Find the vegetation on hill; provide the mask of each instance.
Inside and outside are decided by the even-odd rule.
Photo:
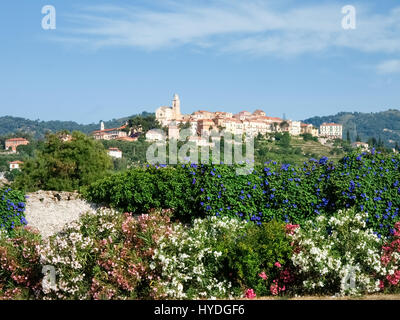
[[[55,133],[62,130],[75,131],[80,131],[87,134],[95,130],[100,130],[100,124],[81,124],[71,121],[49,121],[31,120],[19,117],[4,116],[0,118],[0,136],[3,136],[17,133],[22,134],[29,134],[33,136],[37,139],[43,139],[46,133]],[[109,121],[104,121],[106,128],[114,128],[122,125],[129,120],[137,116],[133,115],[128,117],[117,119],[113,119]],[[152,113],[144,112],[140,116],[145,117],[152,115]]]
[[[362,141],[367,142],[369,139],[374,138],[379,142],[380,138],[385,145],[392,148],[400,144],[400,110],[392,109],[386,111],[374,113],[346,112],[341,112],[335,115],[319,117],[317,116],[304,120],[305,123],[312,124],[317,127],[324,122],[333,122],[343,124],[343,136],[345,140],[347,133],[349,130],[350,140],[354,142],[358,136]]]
[[[256,137],[254,145],[255,151],[255,160],[256,164],[262,164],[269,160],[281,161],[282,163],[295,164],[301,164],[311,158],[315,158],[318,159],[327,156],[333,160],[337,160],[344,156],[345,152],[350,150],[350,148],[344,141],[338,141],[334,144],[330,145],[323,145],[319,143],[317,138],[310,135],[295,136],[291,136],[287,133],[277,133],[268,135],[265,137],[260,135]]]

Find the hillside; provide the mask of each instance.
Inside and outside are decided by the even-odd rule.
[[[31,120],[19,117],[5,116],[0,117],[0,136],[2,136],[14,133],[21,132],[32,134],[36,138],[43,138],[46,132],[56,132],[61,130],[76,131],[80,131],[87,134],[100,128],[100,124],[93,123],[91,124],[78,124],[77,122],[69,121],[49,121]],[[125,123],[125,122],[136,115],[133,116],[105,121],[105,127],[110,128],[117,127]],[[141,115],[145,116],[151,114],[144,111]]]
[[[261,164],[269,160],[278,160],[284,163],[287,163],[301,165],[304,161],[308,161],[311,158],[319,159],[326,156],[331,160],[337,161],[342,158],[345,154],[342,148],[328,145],[322,145],[321,143],[314,141],[306,141],[301,137],[291,137],[291,138],[287,146],[283,146],[278,140],[273,142],[265,140],[259,140],[255,142],[255,159],[257,164]]]
[[[346,139],[347,130],[348,132],[349,130],[352,141],[355,141],[358,134],[362,141],[366,141],[373,136],[377,139],[381,138],[386,145],[390,147],[394,147],[396,143],[400,144],[400,110],[392,109],[383,112],[371,113],[364,113],[356,112],[352,113],[346,112],[342,112],[335,115],[320,117],[317,116],[304,120],[305,123],[310,123],[317,127],[324,122],[333,122],[343,124],[343,138]]]

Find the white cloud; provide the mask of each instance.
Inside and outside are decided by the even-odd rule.
[[[385,74],[400,73],[400,60],[389,60],[385,61],[381,62],[383,63],[378,64],[377,68],[377,72],[381,74]]]
[[[165,9],[136,7],[102,6],[85,7],[81,13],[69,15],[70,29],[66,30],[65,38],[71,43],[72,38],[85,39],[82,43],[89,44],[95,48],[114,46],[124,46],[150,50],[156,50],[185,45],[192,45],[201,48],[211,48],[224,52],[240,52],[258,55],[292,56],[307,53],[316,53],[333,48],[349,48],[364,52],[391,53],[400,53],[400,8],[393,8],[387,15],[370,13],[363,5],[356,5],[357,13],[357,30],[345,30],[341,28],[342,13],[340,5],[320,5],[292,8],[280,8],[278,2],[266,3],[255,0],[250,0],[245,2],[220,0],[211,5],[205,6],[182,0],[180,2],[170,1]]]

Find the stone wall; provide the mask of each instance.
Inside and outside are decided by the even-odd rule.
[[[80,215],[87,212],[96,212],[98,206],[81,199],[78,193],[68,192],[44,191],[38,191],[36,192],[27,194],[26,210],[25,214],[28,225],[38,229],[43,237],[45,238],[62,230],[65,225],[79,219]]]

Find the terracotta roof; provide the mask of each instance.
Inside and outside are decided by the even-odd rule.
[[[262,110],[258,109],[254,111],[253,114],[255,114],[266,113]]]
[[[9,138],[11,139],[7,139],[6,142],[9,141],[24,141],[29,142],[27,139],[23,138]]]
[[[120,152],[122,151],[117,148],[109,148],[109,151],[115,151]]]
[[[331,123],[322,123],[321,126],[343,126],[341,124]]]
[[[114,140],[125,141],[136,141],[137,139],[138,138],[126,137],[119,137]]]
[[[24,162],[18,160],[16,161],[9,162],[9,164],[23,164]]]
[[[230,122],[242,123],[242,121],[238,119],[234,118],[230,119],[232,121]]]
[[[209,111],[200,110],[194,113],[195,114],[213,114],[213,112]]]
[[[103,133],[113,131],[119,130],[119,131],[124,129],[128,126],[127,125],[123,125],[125,126],[122,126],[118,128],[114,128],[102,130],[97,130],[92,132],[92,134],[99,133]]]

